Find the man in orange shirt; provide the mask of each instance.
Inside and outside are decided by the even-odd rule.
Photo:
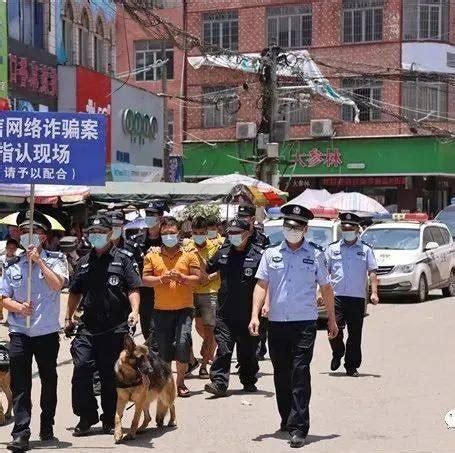
[[[184,378],[188,368],[192,343],[191,334],[193,311],[193,290],[200,282],[201,273],[199,260],[195,252],[185,252],[179,242],[179,230],[177,220],[171,217],[164,217],[161,226],[160,232],[163,246],[148,253],[144,260],[143,283],[155,289],[155,310],[154,315],[156,335],[160,356],[168,363],[176,359],[177,373],[177,390],[180,397],[189,397],[189,390],[185,385]]]

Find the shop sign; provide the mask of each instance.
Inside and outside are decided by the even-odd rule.
[[[307,152],[296,154],[295,159],[296,163],[305,168],[321,167],[330,168],[337,168],[343,165],[343,161],[342,154],[338,148],[328,148],[325,152],[318,148],[313,148]]]
[[[386,176],[382,177],[351,177],[329,178],[322,178],[322,185],[326,187],[336,187],[340,186],[345,187],[360,187],[365,186],[386,187],[405,186],[406,181],[406,177],[392,176]]]
[[[128,108],[123,111],[122,118],[122,125],[124,133],[130,136],[131,143],[137,143],[142,146],[146,140],[155,140],[158,130],[158,123],[156,117]]]
[[[57,71],[55,67],[53,67],[38,63],[26,57],[22,57],[11,53],[9,55],[9,81],[12,86],[23,88],[43,96],[56,97],[57,95]]]

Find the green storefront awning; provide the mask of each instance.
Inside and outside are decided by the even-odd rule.
[[[341,138],[318,140],[303,140],[287,142],[280,146],[280,176],[365,176],[388,175],[455,175],[455,142],[433,137],[388,137],[384,138]],[[253,148],[250,143],[234,142],[218,142],[214,148],[201,143],[184,142],[184,170],[185,178],[201,178],[238,172],[243,174],[254,175],[254,165],[248,161],[253,161]]]

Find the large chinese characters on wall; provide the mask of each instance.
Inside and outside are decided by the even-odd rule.
[[[25,183],[79,185],[104,185],[105,168],[106,118],[102,115],[93,115],[69,113],[11,112],[0,112],[0,183]]]

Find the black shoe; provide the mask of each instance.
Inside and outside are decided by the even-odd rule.
[[[211,383],[206,384],[204,388],[206,392],[210,393],[217,397],[222,397],[226,396],[226,390],[224,390],[217,386],[215,383],[211,382]]]
[[[54,436],[53,429],[52,425],[51,427],[41,427],[39,436],[41,441],[46,442],[51,441],[56,439]]]
[[[99,422],[99,420],[98,419],[90,420],[82,419],[82,417],[79,423],[78,423],[74,429],[73,434],[74,437],[79,437],[86,436],[90,431],[91,427]]]
[[[11,442],[7,444],[6,449],[15,452],[22,452],[30,450],[29,445],[29,441],[27,437],[22,437],[21,436],[14,438]]]
[[[291,448],[300,448],[304,446],[306,442],[306,438],[300,433],[298,432],[294,432],[291,436],[291,438],[289,442]]]
[[[282,432],[287,432],[289,431],[287,427],[287,423],[281,423],[280,425],[280,429],[278,429]]]
[[[249,385],[245,385],[243,388],[243,391],[246,393],[254,393],[258,391],[257,387],[253,384]]]
[[[264,361],[265,359],[265,354],[257,354],[256,358],[257,358],[258,361]]]
[[[103,422],[102,425],[102,429],[104,434],[112,434],[114,429],[114,424],[112,423],[107,423]]]
[[[347,369],[346,371],[346,375],[350,377],[359,377],[359,373],[358,373],[357,369],[353,368],[355,369]]]
[[[335,371],[340,367],[341,363],[341,358],[335,357],[333,357],[331,363],[330,367],[331,371]]]

